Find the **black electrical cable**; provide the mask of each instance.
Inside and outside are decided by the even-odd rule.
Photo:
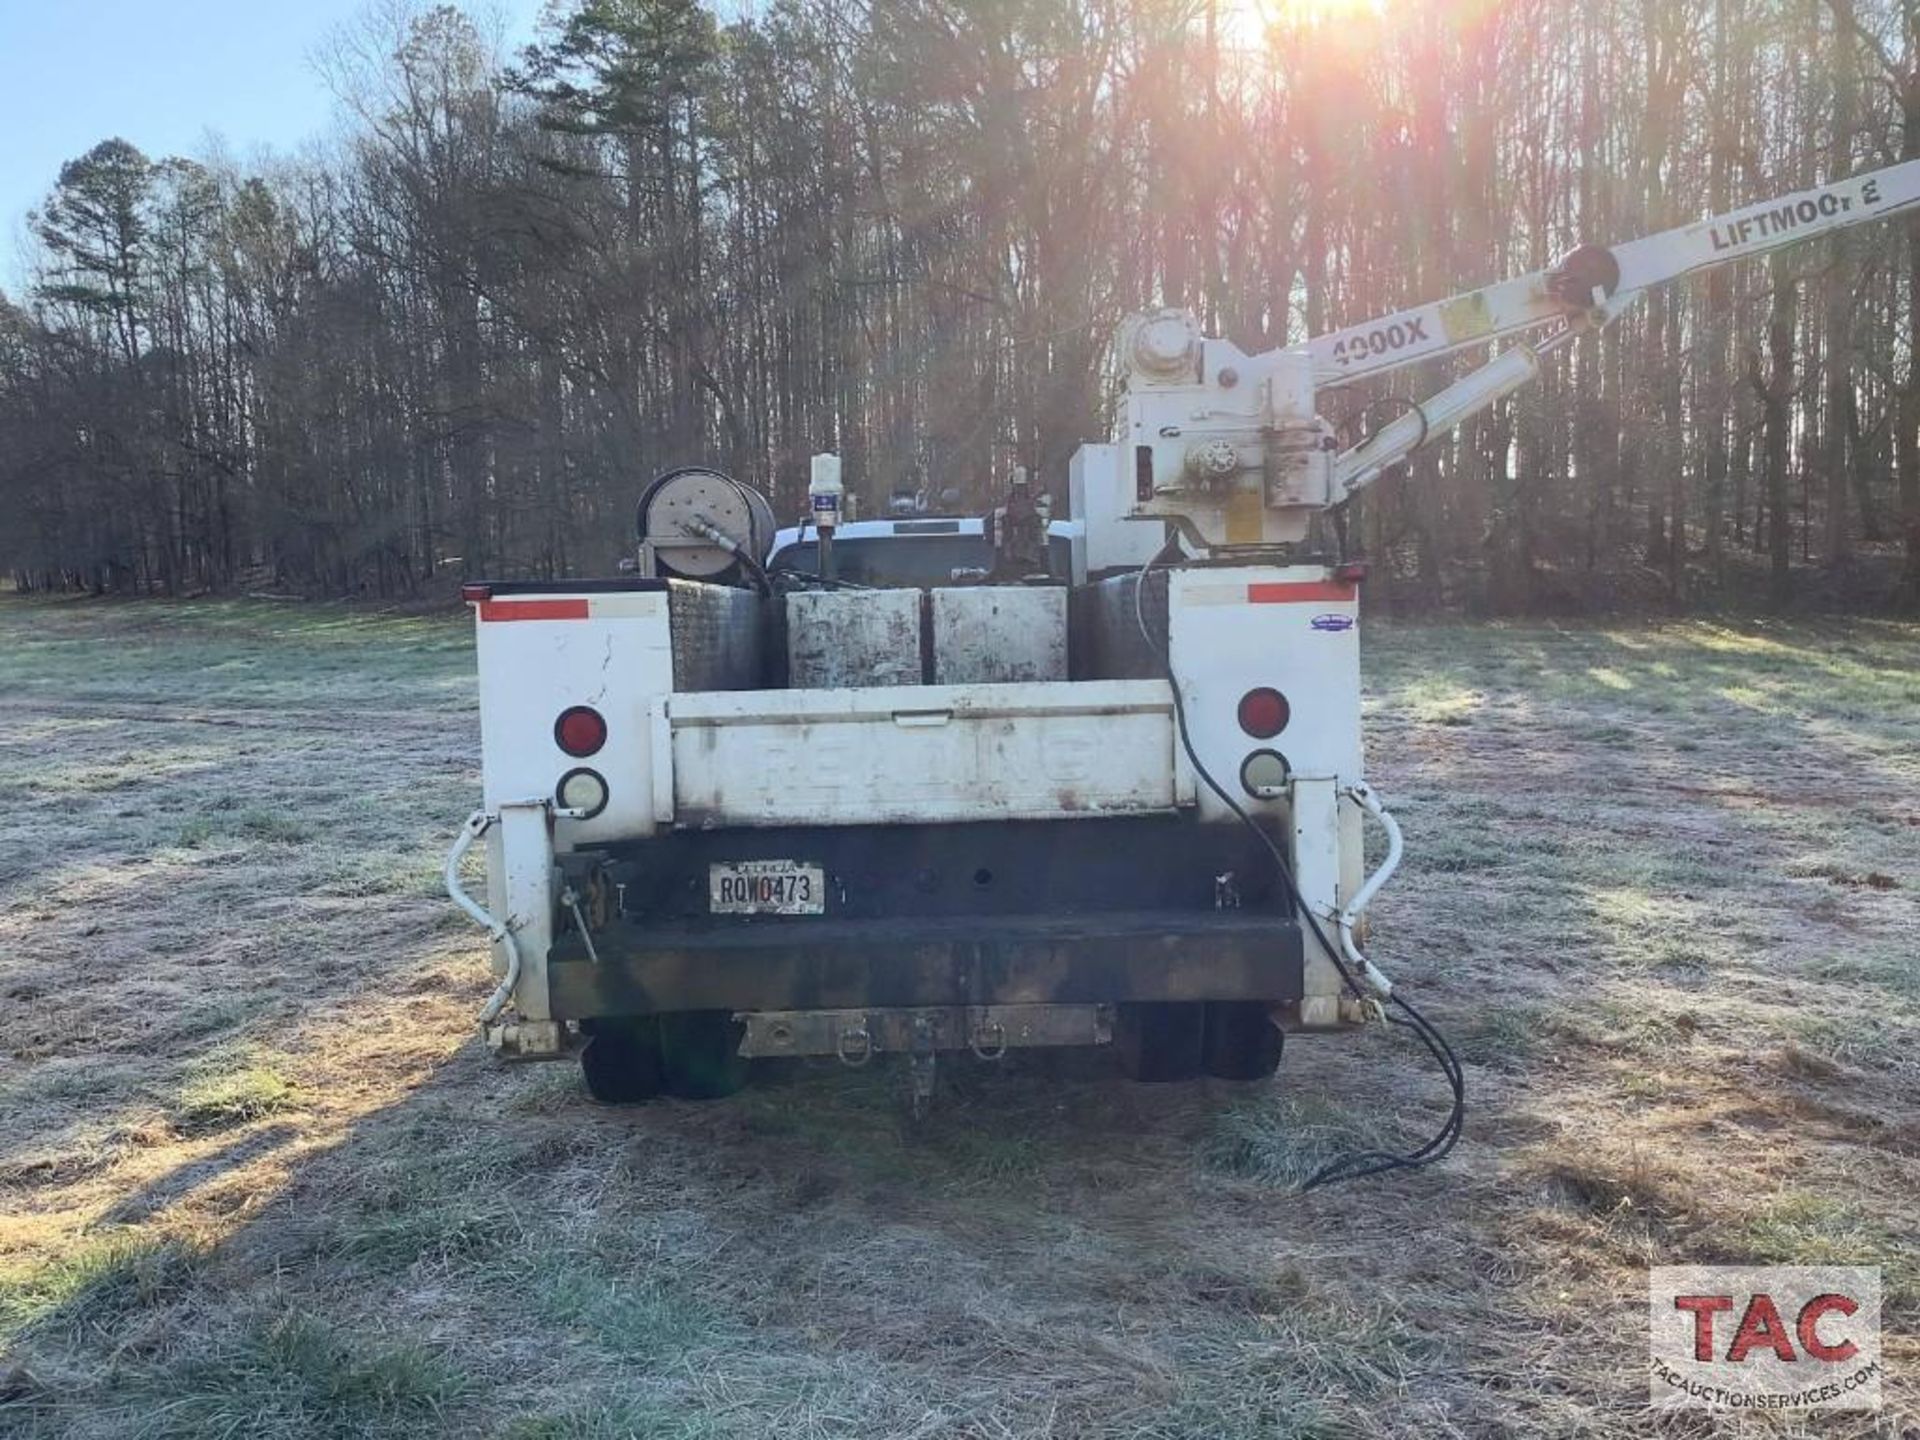
[[[748,537],[744,543],[736,543],[733,548],[735,556],[749,572],[762,596],[770,600],[774,594],[769,572],[760,558],[751,553],[753,524],[753,501],[756,495],[746,485],[724,472],[714,472],[732,485],[746,513]]]
[[[1340,1157],[1323,1167],[1302,1184],[1303,1191],[1399,1169],[1418,1168],[1441,1159],[1456,1144],[1464,1125],[1464,1079],[1457,1058],[1440,1032],[1396,992],[1390,1001],[1406,1012],[1410,1019],[1388,1015],[1388,1023],[1413,1031],[1421,1039],[1447,1077],[1454,1101],[1448,1117],[1440,1130],[1419,1149],[1404,1155],[1378,1150],[1364,1150]]]
[[[1336,552],[1340,563],[1345,564],[1349,558],[1347,513],[1347,502],[1343,501],[1329,509],[1336,540]]]
[[[1416,1169],[1439,1161],[1455,1146],[1463,1130],[1465,1115],[1464,1075],[1457,1057],[1441,1032],[1398,993],[1397,988],[1386,998],[1408,1017],[1386,1016],[1389,1023],[1415,1032],[1447,1077],[1452,1099],[1449,1115],[1437,1133],[1417,1149],[1405,1154],[1366,1149],[1341,1157],[1320,1168],[1301,1185],[1302,1191],[1400,1169]],[[1190,765],[1212,793],[1252,832],[1270,854],[1296,908],[1354,998],[1364,1001],[1367,995],[1321,927],[1297,886],[1290,861],[1272,837],[1214,777],[1197,753],[1190,736],[1181,689],[1171,665],[1170,596],[1168,634],[1163,641],[1156,641],[1146,621],[1142,596],[1152,571],[1178,549],[1172,539],[1136,573],[1134,604],[1136,624],[1149,651],[1158,650],[1172,696],[1178,736]]]
[[[737,557],[748,570],[762,596],[771,600],[774,592],[770,576],[766,568],[743,547],[737,553]]]

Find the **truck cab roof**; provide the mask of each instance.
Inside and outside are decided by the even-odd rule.
[[[911,516],[892,519],[852,521],[838,526],[833,535],[836,577],[854,584],[884,587],[916,587],[942,585],[973,578],[992,570],[995,557],[980,517]],[[815,575],[819,573],[818,530],[813,526],[779,529],[767,566],[768,570]]]

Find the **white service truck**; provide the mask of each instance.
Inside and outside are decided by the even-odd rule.
[[[489,1043],[519,1057],[580,1052],[589,1091],[607,1101],[730,1093],[759,1056],[907,1057],[917,1103],[929,1095],[938,1054],[1111,1043],[1135,1078],[1258,1077],[1273,1071],[1285,1032],[1343,1030],[1405,1002],[1362,952],[1364,910],[1400,858],[1400,833],[1363,778],[1358,616],[1361,567],[1307,552],[1310,523],[1431,439],[1534,377],[1542,354],[1616,318],[1655,284],[1909,208],[1920,202],[1920,162],[1907,162],[1613,248],[1582,245],[1553,268],[1251,357],[1175,310],[1135,316],[1117,339],[1127,398],[1115,440],[1081,447],[1070,464],[1071,517],[1052,526],[1053,574],[1036,574],[1032,507],[1010,504],[994,526],[935,517],[841,527],[837,461],[818,457],[808,526],[777,535],[764,498],[711,469],[672,471],[642,496],[636,574],[612,579],[467,585],[477,633],[485,797],[447,859],[448,891],[491,934],[497,986],[480,1019]],[[1316,407],[1317,392],[1502,339],[1495,357],[1344,451]],[[464,890],[459,863],[480,842],[487,858],[484,904]],[[1371,822],[1387,832],[1385,859],[1364,874],[1363,830]]]

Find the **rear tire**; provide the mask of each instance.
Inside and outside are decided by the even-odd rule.
[[[658,1022],[651,1018],[598,1021],[580,1056],[583,1078],[591,1097],[599,1103],[613,1105],[636,1104],[655,1097],[662,1088],[662,1062]]]
[[[748,1081],[752,1062],[737,1052],[745,1029],[726,1011],[691,1011],[660,1016],[661,1052],[665,1087],[670,1094],[683,1099],[702,1100],[722,1098],[740,1091]]]
[[[1272,1023],[1267,1003],[1238,1001],[1209,1003],[1206,1007],[1204,1054],[1205,1073],[1215,1078],[1232,1081],[1257,1081],[1273,1076],[1283,1055],[1284,1033]]]
[[[1120,1005],[1116,1016],[1114,1041],[1124,1073],[1132,1080],[1145,1083],[1170,1083],[1194,1079],[1203,1071],[1206,1005],[1198,1002],[1163,1002]]]

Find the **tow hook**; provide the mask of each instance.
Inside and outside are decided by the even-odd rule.
[[[838,1032],[834,1040],[836,1057],[849,1068],[862,1068],[870,1062],[874,1053],[874,1048],[871,1033],[863,1026]]]
[[[1003,1059],[1007,1052],[1007,1039],[1005,1026],[997,1021],[985,1021],[975,1027],[969,1042],[973,1054],[982,1061],[993,1062]]]

